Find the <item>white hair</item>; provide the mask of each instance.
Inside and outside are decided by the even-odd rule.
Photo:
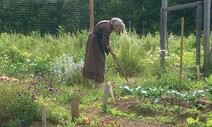
[[[112,22],[114,26],[121,26],[123,30],[125,29],[125,25],[121,19],[116,17],[115,17],[111,19],[111,23]]]

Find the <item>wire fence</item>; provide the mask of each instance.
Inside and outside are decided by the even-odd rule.
[[[88,28],[89,24],[89,7],[88,0],[0,0],[0,33],[4,32],[11,33],[16,33],[29,34],[33,31],[41,32],[39,33],[42,34],[48,33],[52,34],[56,34],[58,31],[58,27],[60,26],[66,30],[63,32],[75,32],[81,29],[85,29]]]

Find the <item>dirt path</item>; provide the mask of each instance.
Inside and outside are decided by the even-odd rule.
[[[115,127],[175,127],[172,125],[168,125],[162,124],[152,121],[142,120],[140,121],[130,120],[118,117],[105,113],[104,113],[100,110],[101,109],[96,108],[88,110],[85,114],[87,114],[86,118],[87,117],[90,118],[92,121],[92,116],[94,116],[94,115],[98,117],[99,121],[99,127],[106,127],[110,126]],[[75,127],[85,127],[89,125],[87,125],[78,125]]]

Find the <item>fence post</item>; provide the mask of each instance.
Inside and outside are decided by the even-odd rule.
[[[165,69],[165,53],[166,49],[167,37],[167,11],[164,11],[163,8],[166,8],[168,5],[168,0],[162,0],[162,7],[160,11],[160,41],[161,57],[161,66],[164,71]]]
[[[42,127],[47,127],[46,122],[46,110],[44,104],[41,108],[42,116]]]
[[[128,24],[129,22],[129,30],[128,30],[130,34],[132,32],[131,21],[129,20]]]
[[[105,85],[104,94],[104,100],[103,105],[106,105],[108,101],[109,94],[110,90],[110,85],[108,84]]]
[[[79,117],[79,101],[77,96],[73,96],[71,100],[71,109],[72,117],[72,121],[73,121],[77,118]]]
[[[179,91],[181,91],[182,76],[183,60],[183,45],[184,31],[184,17],[180,18],[182,19],[181,26],[181,40],[180,53],[180,64],[179,77]]]
[[[94,27],[94,0],[89,0],[89,8],[90,22],[90,31],[92,31]]]
[[[209,67],[210,63],[210,14],[211,0],[205,0],[204,7],[204,76],[208,76]]]
[[[201,79],[200,78],[200,42],[202,31],[202,5],[198,5],[196,12],[196,66],[197,74],[196,72],[197,76],[197,80]]]

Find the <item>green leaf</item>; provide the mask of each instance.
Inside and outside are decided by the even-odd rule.
[[[212,75],[210,75],[209,78],[205,78],[206,82],[208,82],[210,86],[211,84],[212,86]]]
[[[133,90],[128,87],[130,86],[126,86],[125,85],[124,90],[127,94],[132,94],[133,92]]]
[[[148,92],[142,89],[140,91],[141,94],[145,94],[145,96]]]
[[[209,82],[211,86],[212,84],[212,74],[209,78]]]
[[[208,92],[206,92],[206,96],[210,98],[211,100],[212,98],[212,94]]]
[[[195,120],[191,117],[190,117],[186,119],[187,123],[190,124],[195,123]]]
[[[154,103],[160,103],[161,102],[161,98],[156,98],[154,101]]]
[[[212,125],[212,120],[208,120],[207,123],[207,127],[211,127]]]

